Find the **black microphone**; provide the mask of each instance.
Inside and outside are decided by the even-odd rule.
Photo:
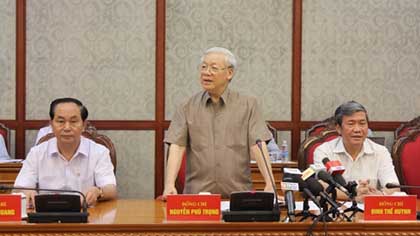
[[[280,218],[280,207],[278,201],[277,189],[275,183],[274,178],[268,166],[268,164],[266,158],[262,149],[262,145],[261,142],[263,142],[259,139],[257,139],[256,142],[257,146],[261,153],[263,158],[262,158],[266,168],[274,193],[275,201],[275,210],[274,214],[276,215],[276,219],[278,216],[278,221]]]
[[[332,207],[336,209],[341,213],[343,213],[343,210],[338,207],[340,207],[329,195],[324,192],[324,189],[322,185],[314,178],[310,178],[306,180],[310,190],[315,196],[320,196],[328,202]]]
[[[0,185],[0,190],[24,190],[41,191],[61,193],[76,193],[83,197],[82,208],[82,212],[75,212],[46,212],[28,213],[28,221],[31,223],[40,223],[52,222],[75,223],[86,223],[89,214],[87,211],[87,203],[86,196],[82,192],[75,190],[46,189],[42,188],[38,188],[16,187],[10,186]],[[59,202],[62,204],[64,203]],[[40,196],[42,195],[37,195]],[[80,198],[79,201],[80,203]]]
[[[351,195],[345,187],[341,184],[339,182],[343,183],[343,181],[345,186],[345,181],[343,177],[341,176],[336,177],[337,181],[329,174],[325,171],[319,171],[317,177],[327,183],[334,186],[335,187],[344,193],[345,193],[350,199]]]
[[[401,185],[393,183],[388,183],[384,186],[389,189],[396,188],[402,188],[400,189],[410,188],[419,189],[420,187],[420,186],[406,185]],[[416,216],[417,220],[420,220],[420,211],[417,211]]]
[[[408,188],[414,188],[419,189],[420,187],[420,186],[405,185],[401,185],[393,183],[387,183],[385,186],[385,187],[390,189],[395,188],[403,188],[401,189]]]
[[[287,208],[287,212],[289,219],[291,222],[295,221],[295,210],[296,208],[293,191],[299,191],[299,183],[300,175],[294,174],[289,172],[288,174],[287,169],[289,168],[285,168],[285,173],[284,173],[282,181],[282,188],[285,192],[285,201]]]
[[[310,198],[314,204],[320,208],[321,210],[321,205],[319,201],[317,200],[315,195],[320,195],[319,194],[318,192],[314,195],[309,188],[308,183],[303,180],[304,179],[299,179],[299,190],[301,191],[304,198]],[[311,182],[313,180],[308,180],[308,182]],[[313,177],[310,179],[314,179]]]

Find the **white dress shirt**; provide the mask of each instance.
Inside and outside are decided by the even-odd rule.
[[[17,187],[34,187],[38,184],[39,188],[73,190],[77,190],[86,193],[89,188],[93,186],[102,187],[109,184],[117,185],[108,149],[102,145],[98,144],[87,138],[81,137],[81,141],[78,149],[70,161],[66,160],[59,152],[57,146],[57,139],[53,138],[36,146],[31,149],[24,162],[22,168],[17,177],[14,186]]]
[[[385,147],[374,142],[367,138],[364,142],[362,149],[354,161],[345,149],[341,136],[323,144],[316,148],[314,155],[314,163],[322,164],[322,160],[327,157],[331,160],[339,160],[344,167],[345,165],[345,171],[342,176],[348,181],[369,180],[371,186],[377,187],[379,189],[383,188],[388,183],[399,183],[389,151]]]
[[[4,139],[2,135],[0,135],[0,159],[10,159],[10,157],[7,150]]]

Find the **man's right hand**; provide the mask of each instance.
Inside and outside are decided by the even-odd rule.
[[[36,191],[32,190],[23,190],[22,192],[25,194],[26,198],[26,207],[29,208],[33,208],[35,207],[35,203],[34,199],[35,195],[37,195]]]
[[[368,195],[383,195],[383,193],[374,187],[370,186],[369,182],[371,182],[368,180],[359,180],[358,182],[357,191],[357,195],[356,199],[358,202],[362,202],[364,201],[364,197]]]
[[[169,187],[165,187],[162,198],[165,202],[167,197],[169,195],[173,195],[177,194],[177,190],[176,190],[175,186],[167,186]]]

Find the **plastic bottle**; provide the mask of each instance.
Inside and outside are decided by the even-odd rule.
[[[281,155],[281,159],[284,161],[289,161],[288,145],[286,140],[283,140],[281,147],[280,145]]]

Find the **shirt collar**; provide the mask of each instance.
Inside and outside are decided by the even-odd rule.
[[[226,105],[228,102],[229,96],[231,92],[229,88],[226,88],[222,95],[221,95],[220,99],[222,103],[222,104]],[[205,105],[209,104],[211,102],[211,98],[208,92],[206,91],[204,91],[203,96],[203,101]]]
[[[366,138],[363,144],[363,146],[361,152],[360,151],[359,156],[362,154],[373,154],[374,152],[368,140],[368,138]],[[346,153],[346,150],[343,143],[342,137],[339,137],[339,139],[333,151],[335,153]]]
[[[89,140],[82,136],[80,142],[80,144],[77,150],[74,155],[74,157],[77,156],[88,157],[89,149]],[[57,144],[57,138],[54,137],[48,141],[48,156],[58,156],[59,154],[59,152]]]

